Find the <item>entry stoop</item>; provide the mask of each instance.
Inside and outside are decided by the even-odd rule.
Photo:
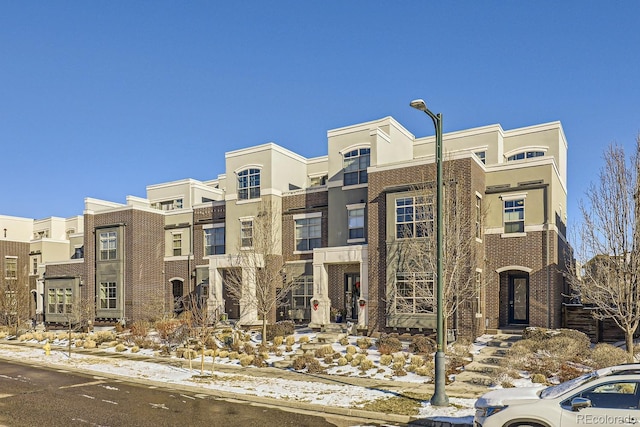
[[[321,330],[316,336],[315,341],[324,345],[339,342],[341,339],[346,337],[347,335],[342,324],[330,323],[331,324],[324,325]]]

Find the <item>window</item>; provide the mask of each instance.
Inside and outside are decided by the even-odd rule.
[[[115,231],[108,232],[102,232],[99,234],[100,260],[112,260],[116,259],[117,236]]]
[[[217,255],[225,253],[225,227],[216,227],[214,228],[209,228],[204,230],[205,246],[205,256],[210,255]]]
[[[364,232],[364,225],[365,220],[364,218],[365,212],[365,208],[358,208],[354,209],[348,209],[348,240],[364,240],[365,235]]]
[[[182,233],[173,233],[172,236],[172,242],[173,254],[174,256],[178,256],[182,255]]]
[[[251,168],[242,171],[238,173],[238,200],[244,200],[258,198],[260,197],[260,169]]]
[[[486,164],[486,151],[478,151],[474,153],[479,160],[484,164]]]
[[[433,230],[433,197],[429,195],[427,196],[421,196],[405,197],[396,199],[396,237],[399,238],[425,237],[431,234]]]
[[[544,156],[544,152],[542,151],[526,151],[518,153],[517,153],[508,157],[507,161],[513,161],[532,158],[537,157]]]
[[[38,259],[37,257],[33,257],[32,260],[32,274],[37,274],[38,264]]]
[[[515,200],[504,200],[504,233],[520,233],[524,232],[524,199],[519,199]]]
[[[482,213],[481,204],[482,198],[478,195],[476,195],[475,208],[475,236],[478,240],[482,238]]]
[[[59,288],[55,289],[49,289],[47,299],[47,312],[50,314],[67,314],[72,312],[73,304],[73,296],[71,288]]]
[[[241,220],[241,247],[247,247],[245,248],[253,247],[253,220]]]
[[[361,148],[350,151],[344,154],[344,160],[343,164],[344,168],[343,186],[362,184],[368,182],[367,168],[370,164],[370,148]]]
[[[17,258],[13,257],[5,257],[5,278],[8,279],[17,279]]]
[[[313,296],[313,276],[309,275],[305,275],[297,278],[294,285],[292,289],[292,310],[301,309],[305,309],[309,308],[309,302]]]
[[[435,313],[434,302],[434,278],[432,273],[401,272],[396,275],[395,307],[397,313],[415,314],[426,313]]]
[[[321,217],[315,217],[311,218],[300,218],[295,220],[296,246],[296,251],[310,251],[321,246]]]
[[[609,382],[594,386],[562,402],[561,405],[565,407],[570,407],[572,398],[581,397],[591,400],[591,406],[595,408],[601,408],[634,410],[638,410],[638,399],[636,395],[638,387],[638,382],[627,380],[617,381],[613,379]]]
[[[115,282],[101,282],[99,286],[99,305],[100,309],[116,309],[117,305],[117,290]]]

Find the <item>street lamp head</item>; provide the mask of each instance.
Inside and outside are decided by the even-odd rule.
[[[421,99],[416,99],[412,101],[411,100],[410,105],[411,107],[421,111],[426,112],[427,111],[427,107],[425,101]]]

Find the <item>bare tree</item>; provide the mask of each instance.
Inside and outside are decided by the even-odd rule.
[[[273,202],[262,202],[258,210],[258,214],[252,221],[253,225],[250,237],[246,235],[242,236],[245,241],[241,244],[237,254],[230,256],[232,266],[225,279],[225,285],[229,295],[241,302],[242,311],[255,310],[262,322],[262,343],[266,342],[266,331],[269,318],[277,308],[283,306],[294,285],[294,278],[286,274],[284,260],[281,254],[281,230],[282,218],[280,210]]]
[[[585,266],[579,272],[574,266],[571,281],[572,288],[579,296],[582,303],[593,306],[593,316],[599,320],[610,319],[624,332],[629,361],[633,361],[633,335],[640,323],[640,231],[640,186],[638,181],[639,171],[640,135],[636,140],[635,153],[628,160],[623,147],[612,143],[604,152],[605,165],[599,173],[597,182],[591,184],[586,195],[586,201],[581,201],[580,206],[583,221],[579,226],[579,236],[580,240],[576,254],[578,265]]]
[[[424,179],[422,183],[412,184],[410,193],[400,203],[407,203],[396,207],[397,222],[396,239],[390,248],[396,277],[389,279],[392,284],[390,295],[393,299],[387,309],[402,313],[436,313],[436,235],[435,230],[436,210],[435,187]],[[461,308],[469,303],[476,303],[482,285],[478,280],[482,280],[477,271],[482,265],[481,253],[478,248],[475,237],[481,237],[483,220],[487,209],[457,182],[451,166],[444,170],[443,217],[443,281],[445,330],[449,319],[456,320]]]
[[[71,352],[72,332],[85,329],[88,331],[89,327],[89,323],[93,317],[93,312],[94,308],[93,304],[86,299],[80,298],[79,297],[74,300],[68,300],[64,315],[68,330],[68,356],[71,357]]]
[[[2,324],[8,326],[15,328],[16,335],[20,327],[29,317],[29,306],[30,292],[27,284],[21,278],[25,275],[20,273],[18,265],[18,258],[5,258],[4,285],[0,297],[0,315],[2,320]]]
[[[206,346],[213,335],[221,314],[216,310],[212,312],[209,310],[206,301],[206,296],[198,294],[198,292],[194,292],[187,296],[186,306],[187,310],[183,313],[183,317],[186,321],[188,329],[188,339],[195,339],[201,356],[200,375],[204,377],[204,363]],[[212,364],[212,374],[213,372],[213,362]]]

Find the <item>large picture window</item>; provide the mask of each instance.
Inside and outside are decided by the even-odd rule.
[[[115,231],[111,231],[107,232],[101,232],[99,235],[99,246],[100,260],[112,260],[116,259],[117,255],[117,235]]]
[[[504,200],[504,233],[520,233],[524,232],[524,199],[519,199],[515,200]]]
[[[360,148],[348,152],[344,154],[343,159],[344,172],[343,185],[346,186],[367,183],[368,181],[367,169],[370,164],[370,148]]]
[[[225,227],[216,227],[214,228],[209,228],[204,230],[205,244],[205,256],[210,255],[217,255],[225,253]]]
[[[117,288],[115,282],[101,282],[99,286],[99,305],[100,309],[117,309]]]
[[[242,171],[237,174],[238,178],[238,199],[241,200],[260,198],[260,169],[250,168]]]
[[[68,314],[72,312],[73,302],[73,296],[71,288],[55,288],[48,290],[47,299],[47,312],[50,314]]]
[[[400,239],[404,238],[423,237],[429,236],[433,231],[433,197],[429,195],[423,196],[419,196],[396,198],[396,237]]]
[[[403,272],[396,274],[395,307],[397,313],[412,314],[435,313],[434,302],[434,278],[432,273]]]
[[[321,217],[314,217],[312,218],[301,218],[295,220],[296,244],[296,251],[310,251],[321,246]]]

